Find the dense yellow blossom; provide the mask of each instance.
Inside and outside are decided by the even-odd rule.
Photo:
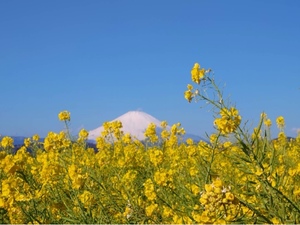
[[[194,97],[192,92],[189,90],[188,90],[184,92],[184,96],[187,101],[190,102],[192,101],[193,97]]]
[[[200,65],[197,63],[195,63],[193,69],[192,67],[191,73],[192,81],[198,84],[200,84],[201,80],[204,78],[205,74],[205,70],[204,68],[200,68]]]
[[[88,131],[84,130],[86,129],[81,129],[79,133],[79,138],[85,140],[87,139],[89,134]]]
[[[145,183],[142,185],[144,185],[144,189],[145,195],[148,199],[148,200],[152,201],[156,199],[157,195],[156,194],[154,185],[151,179],[147,179]]]
[[[158,204],[153,203],[151,204],[145,208],[146,215],[148,216],[152,216],[153,213],[157,210],[158,206]]]
[[[150,160],[154,165],[155,166],[156,166],[162,163],[164,158],[164,155],[162,151],[158,149],[151,149],[150,151],[149,149],[149,154]]]
[[[2,138],[1,142],[1,146],[4,148],[13,148],[14,146],[14,140],[10,137],[6,136]]]
[[[65,110],[65,111],[60,112],[58,115],[58,117],[60,121],[70,121],[70,112],[69,112]]]
[[[149,138],[152,143],[153,143],[158,141],[158,137],[156,133],[156,125],[154,123],[150,123],[147,128],[144,134],[145,136],[145,137]]]
[[[220,134],[228,134],[234,132],[240,124],[241,122],[241,117],[239,114],[238,110],[233,107],[229,108],[231,109],[224,108],[220,110],[220,112],[221,118],[216,118],[214,122],[214,123],[219,131],[222,133]]]
[[[167,171],[157,171],[154,175],[154,180],[158,185],[163,186],[168,186],[172,188],[173,186],[173,171],[171,170]]]
[[[299,158],[300,148],[300,135],[294,139],[288,139],[283,129],[285,123],[283,117],[278,117],[276,121],[279,127],[278,137],[272,140],[270,133],[271,122],[265,113],[261,115],[259,124],[255,128],[252,134],[244,130],[238,110],[230,105],[225,103],[212,78],[201,69],[199,64],[195,64],[192,73],[193,80],[203,89],[197,93],[190,84],[187,91],[214,106],[217,132],[207,135],[207,141],[183,140],[185,131],[179,123],[168,126],[166,120],[161,123],[162,130],[158,137],[155,124],[150,124],[145,133],[146,141],[140,141],[122,132],[122,122],[116,121],[103,123],[104,130],[96,140],[97,149],[89,148],[85,143],[89,133],[84,129],[79,132],[78,139],[72,137],[68,129],[69,113],[61,114],[60,119],[66,122],[66,130],[58,133],[49,132],[42,144],[38,135],[24,139],[24,146],[13,152],[13,139],[9,137],[1,137],[0,148],[0,223],[7,224],[17,223],[22,224],[133,224],[217,224],[236,223],[243,224],[300,223],[300,162]],[[217,89],[212,100],[206,87]]]
[[[90,192],[86,190],[83,190],[85,191],[81,194],[79,196],[80,201],[81,201],[85,208],[90,208],[94,202],[95,201],[94,198],[93,194]]]

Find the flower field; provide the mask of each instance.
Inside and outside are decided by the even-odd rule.
[[[145,133],[147,140],[143,143],[122,132],[122,125],[119,121],[103,123],[105,129],[97,140],[97,151],[87,146],[86,141],[89,133],[85,130],[81,130],[76,138],[63,131],[59,133],[49,132],[43,143],[37,135],[24,140],[24,146],[15,153],[12,153],[13,141],[11,137],[1,137],[0,144],[0,223],[25,224],[75,223],[94,224],[148,223],[159,224],[216,224],[235,223],[240,224],[269,223],[300,223],[300,136],[294,139],[288,139],[284,132],[284,118],[279,116],[274,124],[278,126],[278,138],[271,140],[270,129],[272,122],[265,113],[261,113],[260,122],[251,133],[246,132],[239,111],[229,103],[224,101],[222,94],[211,75],[211,70],[202,68],[197,62],[191,70],[191,77],[195,87],[189,83],[184,95],[188,102],[195,100],[200,104],[210,105],[213,109],[215,132],[210,135],[208,143],[201,141],[197,143],[190,139],[185,142],[180,141],[185,130],[179,124],[175,124],[168,130],[166,121],[162,122],[163,131],[157,134],[155,124],[150,124]],[[69,111],[63,111],[57,116],[67,127],[71,118]]]

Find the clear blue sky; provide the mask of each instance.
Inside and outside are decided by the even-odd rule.
[[[190,82],[190,70],[196,61],[204,67],[213,69],[217,81],[221,86],[225,85],[224,92],[238,108],[245,122],[250,126],[257,123],[261,112],[265,111],[272,120],[274,128],[273,135],[276,136],[278,131],[275,124],[276,117],[282,115],[286,120],[286,133],[291,136],[296,136],[296,130],[300,128],[300,107],[298,103],[300,93],[300,1],[248,0],[188,1],[166,0],[162,1],[118,0],[61,1],[55,0],[45,1],[1,0],[0,5],[0,90],[1,96],[0,119],[0,135],[32,135],[36,133],[43,137],[50,131],[58,132],[64,128],[63,123],[59,122],[57,114],[64,109],[71,112],[71,129],[74,134],[82,128],[91,130],[131,110],[141,110],[161,120],[166,120],[171,124],[180,122],[188,132],[203,136],[207,133],[213,132],[213,117],[208,108],[200,108],[200,105],[187,103],[183,96],[186,86]]]

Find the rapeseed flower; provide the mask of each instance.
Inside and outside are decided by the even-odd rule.
[[[60,112],[58,115],[58,117],[60,121],[70,121],[70,112],[69,112],[65,110],[65,111]]]
[[[145,195],[149,201],[151,201],[155,200],[157,196],[156,194],[154,185],[151,179],[147,179],[145,183],[144,184],[144,191]]]
[[[223,108],[220,111],[221,118],[216,118],[214,122],[214,123],[216,126],[216,127],[221,133],[222,134],[227,135],[225,134],[233,133],[241,123],[241,117],[239,114],[237,109],[233,107],[229,108],[231,109]]]
[[[158,204],[152,203],[150,205],[145,208],[146,215],[148,216],[152,216],[152,215],[158,208]]]
[[[154,123],[150,123],[147,128],[144,134],[145,136],[145,137],[149,138],[152,143],[154,143],[158,141],[158,136],[156,134],[156,125]]]
[[[154,165],[155,166],[156,166],[162,163],[164,158],[164,155],[162,151],[158,149],[151,149],[150,151],[149,149],[149,154],[150,160]]]
[[[32,140],[37,142],[37,140],[38,142],[40,138],[38,134],[36,134],[32,136]]]
[[[283,129],[285,125],[285,121],[283,116],[279,116],[278,118],[277,116],[276,122],[279,129]]]
[[[94,196],[93,195],[90,191],[84,190],[83,193],[78,196],[79,199],[83,205],[86,209],[90,208],[95,202]]]
[[[200,84],[201,80],[204,78],[205,74],[205,70],[204,68],[200,68],[200,64],[199,63],[195,63],[191,71],[191,75],[192,81],[198,84]]]
[[[4,148],[14,148],[14,140],[10,137],[6,136],[2,138],[1,142],[1,146]]]
[[[85,140],[87,139],[89,134],[88,131],[84,130],[86,129],[81,129],[79,133],[79,137],[80,139]]]

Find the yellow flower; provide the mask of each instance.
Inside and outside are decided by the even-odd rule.
[[[154,187],[154,185],[151,179],[147,179],[145,183],[144,184],[144,190],[145,196],[146,196],[148,200],[152,201],[156,199],[156,195]]]
[[[160,150],[150,150],[149,153],[150,161],[156,166],[162,163],[164,158],[163,152]]]
[[[163,206],[163,213],[162,214],[164,218],[167,218],[172,216],[173,214],[173,210],[169,207]]]
[[[194,166],[189,169],[189,173],[191,176],[195,176],[199,173],[199,169],[198,169]]]
[[[287,138],[284,132],[280,131],[282,132],[279,132],[278,136],[278,140],[281,145],[284,145],[286,143],[287,139]]]
[[[1,144],[3,148],[12,148],[14,147],[13,143],[15,141],[10,137],[6,136],[2,138],[1,143]]]
[[[79,133],[79,138],[83,139],[87,139],[88,135],[89,135],[88,131],[84,130],[86,129],[81,129],[81,131]]]
[[[277,217],[273,217],[271,220],[273,224],[280,224],[281,223],[279,219]]]
[[[20,169],[18,165],[16,165],[12,155],[10,153],[8,156],[7,154],[5,158],[1,160],[3,162],[1,162],[3,169],[5,173],[9,173],[13,174],[18,170]]]
[[[215,135],[214,133],[210,135],[210,143],[213,144],[215,143],[218,137],[216,133]]]
[[[156,134],[156,125],[154,123],[150,123],[147,128],[144,134],[147,138],[149,138],[152,143],[153,143],[157,141],[158,141],[158,136]]]
[[[146,207],[145,210],[147,216],[151,216],[155,211],[158,207],[158,204],[156,204],[152,203],[152,204]]]
[[[162,121],[161,124],[160,124],[163,129],[165,129],[166,128],[168,124],[167,121]]]
[[[197,63],[195,63],[194,66],[191,71],[191,75],[192,81],[198,84],[200,84],[201,80],[201,78],[202,80],[205,74],[205,70],[204,68],[200,69],[200,65]]]
[[[276,120],[277,125],[279,129],[282,129],[284,127],[285,123],[284,117],[283,116],[279,116]]]
[[[189,102],[191,102],[193,98],[193,92],[192,94],[191,90],[188,90],[184,92],[184,98]]]
[[[294,177],[295,176],[297,172],[297,168],[294,169],[290,168],[289,167],[288,174],[292,177]]]
[[[31,138],[25,138],[24,141],[24,145],[27,147],[29,147],[31,142],[30,139]]]
[[[211,192],[212,191],[214,186],[213,186],[210,184],[205,184],[205,191],[207,192]]]
[[[230,200],[228,201],[233,201],[235,197],[234,196],[231,192],[227,192],[226,194],[225,192],[226,199]]]
[[[224,142],[223,146],[224,148],[228,148],[232,146],[232,143],[229,141],[225,141],[227,142]]]
[[[126,144],[127,144],[131,143],[132,139],[130,134],[128,133],[127,133],[122,137],[122,141]]]
[[[172,170],[168,171],[159,171],[155,172],[154,176],[154,180],[158,185],[163,186],[168,186],[166,185],[170,184],[168,185],[172,187],[173,177],[172,179],[172,174],[173,174]]]
[[[133,183],[137,176],[138,172],[134,170],[128,170],[126,174],[123,176],[122,181],[128,185],[133,184]]]
[[[224,108],[220,110],[220,112],[221,118],[216,118],[214,122],[214,123],[216,127],[221,133],[222,134],[228,134],[234,132],[240,124],[241,120],[241,116],[238,114],[238,110],[233,107],[232,107],[229,109]]]
[[[197,185],[193,184],[191,186],[191,190],[194,195],[198,195],[200,193],[200,189]]]
[[[65,110],[65,111],[60,112],[58,115],[58,117],[60,121],[70,121],[70,112],[69,112]]]
[[[76,165],[73,164],[68,167],[68,174],[72,182],[72,188],[76,190],[80,189],[84,184],[87,176],[86,174],[82,174],[82,172],[81,168],[77,168]]]
[[[176,213],[173,217],[173,223],[171,224],[183,224],[183,220],[181,216],[178,216]]]
[[[193,210],[192,215],[193,218],[197,223],[201,223],[202,221],[202,219],[201,214],[197,213],[194,211]]]
[[[123,216],[127,218],[128,220],[132,215],[133,211],[131,207],[129,206],[131,205],[127,205],[124,212],[123,211]]]
[[[188,90],[192,90],[193,88],[194,87],[190,84],[187,85]]]
[[[272,123],[272,122],[270,119],[266,119],[264,122],[265,126],[270,127],[271,127]]]
[[[213,181],[213,186],[216,187],[222,188],[223,187],[223,183],[221,179],[217,179]]]
[[[35,134],[34,136],[33,134],[32,140],[35,141],[39,141],[39,137],[40,139],[39,135]]]
[[[170,135],[169,131],[165,130],[164,129],[161,133],[161,138],[163,139],[167,139],[171,136]]]
[[[14,206],[16,207],[11,207],[8,211],[9,221],[10,219],[10,224],[25,224],[26,222],[26,218],[25,214],[24,214],[22,209],[20,207]]]
[[[80,200],[83,204],[85,208],[89,208],[90,206],[94,204],[94,197],[92,193],[86,190],[84,190],[83,194],[82,194],[78,196]]]
[[[2,198],[4,197],[0,197],[0,208],[5,208],[6,204],[5,203],[6,201]]]

